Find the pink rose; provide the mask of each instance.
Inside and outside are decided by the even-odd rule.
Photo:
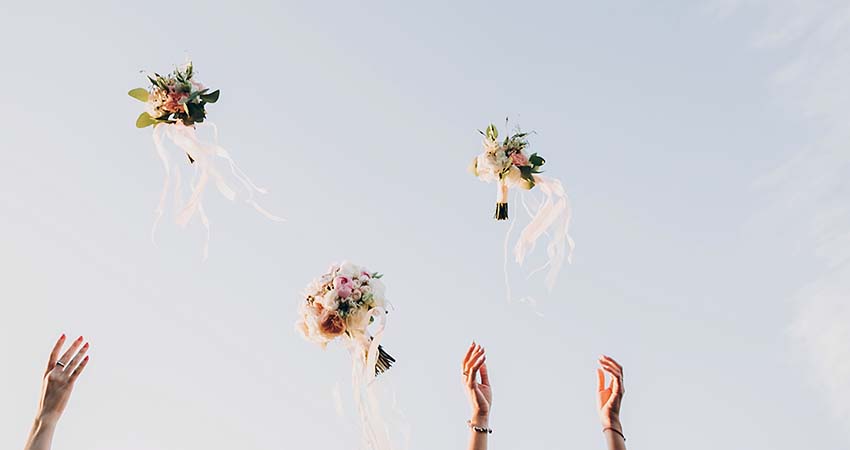
[[[515,152],[511,154],[511,159],[514,165],[519,166],[529,166],[530,164],[528,158],[521,152]]]
[[[366,271],[362,271],[361,273],[361,277],[366,277],[364,278],[369,279],[371,278],[371,274],[370,273]]]
[[[339,276],[335,278],[333,283],[339,297],[343,299],[347,298],[351,295],[353,288],[352,281],[349,277],[343,276]]]

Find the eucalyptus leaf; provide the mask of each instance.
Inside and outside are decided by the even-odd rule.
[[[129,90],[128,95],[142,102],[148,102],[149,98],[149,94],[147,90],[143,88],[138,88]]]
[[[150,114],[146,112],[142,112],[138,117],[136,123],[136,128],[144,128],[156,124],[157,120],[150,116]]]

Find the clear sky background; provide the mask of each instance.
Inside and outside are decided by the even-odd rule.
[[[348,259],[383,273],[394,306],[384,343],[400,362],[381,380],[397,438],[409,437],[408,449],[463,448],[468,409],[460,381],[460,358],[472,338],[487,345],[495,395],[493,449],[574,449],[604,448],[594,404],[596,356],[608,352],[625,365],[624,425],[630,449],[779,449],[850,449],[850,305],[850,187],[850,8],[841,1],[669,1],[541,2],[307,2],[245,1],[216,6],[210,2],[3,2],[0,6],[0,209],[3,362],[0,372],[0,448],[21,448],[35,412],[43,363],[60,332],[90,338],[92,360],[57,431],[56,449],[357,449],[359,436],[350,398],[350,360],[341,345],[321,351],[293,332],[299,291],[331,262]],[[132,126],[142,106],[125,93],[146,83],[139,70],[167,71],[190,55],[195,62],[199,80],[222,91],[221,101],[208,109],[224,144],[255,181],[271,190],[263,205],[290,220],[278,225],[210,190],[207,205],[213,229],[209,260],[201,262],[202,230],[196,223],[183,231],[164,219],[155,248],[148,237],[163,175],[149,133]],[[555,292],[546,295],[535,282],[517,285],[538,300],[538,309],[504,299],[501,244],[507,225],[491,220],[494,189],[465,172],[480,148],[478,129],[507,117],[534,131],[531,147],[547,158],[547,173],[562,180],[574,203],[575,264],[564,268]]]

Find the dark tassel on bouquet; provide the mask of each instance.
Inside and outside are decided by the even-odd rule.
[[[375,367],[376,376],[389,370],[392,365],[396,360],[390,355],[385,351],[380,344],[378,347],[378,352],[379,352]]]
[[[508,203],[497,203],[495,212],[494,217],[497,220],[508,220]]]
[[[494,216],[496,220],[508,220],[508,186],[504,181],[500,181],[497,192],[497,197],[496,208]]]

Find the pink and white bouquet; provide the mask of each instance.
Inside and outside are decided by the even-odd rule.
[[[568,198],[560,181],[552,178],[544,177],[540,169],[547,162],[536,153],[527,154],[529,133],[517,131],[500,141],[498,131],[494,125],[490,124],[485,131],[479,131],[484,137],[484,151],[475,158],[469,170],[482,181],[498,183],[495,220],[508,220],[508,202],[509,188],[518,187],[524,190],[530,190],[537,187],[544,197],[538,201],[526,201],[525,194],[521,195],[522,203],[530,217],[530,222],[523,228],[514,247],[514,257],[517,263],[522,265],[527,255],[534,249],[539,238],[545,236],[550,240],[546,249],[547,261],[541,269],[547,268],[546,285],[551,291],[565,259],[570,262],[574,244],[569,234],[569,226],[571,219],[571,210]],[[505,258],[507,263],[508,241],[513,224],[510,226],[505,241]]]
[[[136,88],[127,93],[132,97],[145,103],[146,110],[139,115],[136,121],[136,128],[153,127],[153,138],[155,147],[165,169],[165,177],[152,232],[152,236],[163,213],[169,188],[173,189],[176,206],[176,223],[185,227],[197,213],[207,233],[203,256],[207,257],[210,230],[209,222],[202,204],[203,193],[209,184],[214,184],[220,193],[229,200],[235,200],[237,193],[233,183],[245,194],[245,201],[266,217],[276,221],[283,220],[265,211],[254,199],[254,193],[265,194],[265,190],[257,186],[242,172],[231,158],[228,151],[218,144],[218,130],[215,125],[209,124],[213,134],[212,142],[199,138],[195,128],[206,121],[206,105],[217,102],[221,93],[217,90],[211,91],[195,79],[195,72],[193,63],[189,62],[165,76],[155,73],[147,77],[151,84],[148,88]],[[189,199],[184,205],[181,198],[181,171],[168,148],[168,143],[187,156],[194,170],[190,186]]]
[[[129,95],[147,104],[147,110],[139,115],[136,122],[137,128],[143,128],[161,123],[172,124],[179,121],[186,126],[191,126],[197,123],[202,123],[206,117],[205,104],[218,102],[220,90],[211,91],[195,80],[193,64],[189,62],[182,67],[175,69],[171,74],[164,76],[156,74],[147,77],[151,83],[150,89],[138,88],[129,91]]]
[[[502,142],[498,141],[499,134],[497,128],[492,123],[483,131],[478,130],[484,137],[484,152],[474,159],[471,168],[472,173],[482,181],[491,182],[498,182],[496,209],[494,216],[495,220],[506,220],[508,216],[508,187],[520,187],[527,190],[532,189],[536,183],[534,175],[541,173],[540,169],[545,163],[545,159],[534,153],[527,155],[526,150],[529,144],[527,139],[528,133],[517,130],[514,134],[506,137]]]
[[[380,341],[387,313],[386,308],[385,287],[381,279],[383,275],[347,262],[337,265],[332,265],[328,272],[310,283],[304,293],[304,300],[299,309],[300,317],[296,324],[296,329],[308,340],[324,347],[330,342],[338,338],[346,339],[353,356],[369,370],[374,367],[374,375],[386,372],[396,360],[384,351]],[[378,329],[373,337],[369,330],[369,326],[377,322]]]

